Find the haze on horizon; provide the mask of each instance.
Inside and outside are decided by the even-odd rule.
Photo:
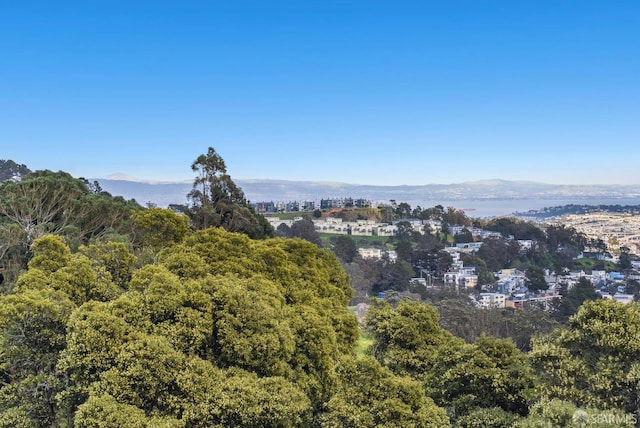
[[[224,158],[233,179],[278,179],[378,185],[446,184],[489,179],[522,180],[553,184],[640,184],[640,120],[640,58],[638,54],[640,3],[632,1],[535,2],[327,1],[288,1],[266,2],[248,0],[233,2],[70,2],[7,2],[0,6],[0,45],[3,51],[0,72],[0,159],[10,159],[34,169],[64,170],[78,177],[105,178],[116,173],[148,180],[179,181],[192,179],[191,162],[211,145]]]

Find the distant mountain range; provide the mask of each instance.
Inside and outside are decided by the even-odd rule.
[[[386,186],[362,185],[332,182],[294,181],[254,179],[250,180],[234,179],[243,190],[248,200],[252,202],[273,201],[315,200],[341,197],[364,198],[376,202],[394,199],[398,202],[421,201],[431,201],[537,199],[545,200],[584,199],[586,204],[590,200],[625,198],[629,199],[640,198],[640,185],[557,185],[526,181],[486,180],[449,184]],[[154,183],[116,179],[96,179],[102,188],[113,195],[135,200],[143,206],[149,202],[165,208],[170,204],[184,204],[192,187],[192,183]]]
[[[548,206],[571,204],[597,205],[606,204],[627,204],[640,205],[640,185],[558,185],[527,181],[513,181],[496,179],[447,184],[384,186],[351,184],[325,181],[297,181],[258,179],[234,179],[242,189],[250,202],[285,202],[347,197],[368,199],[375,203],[393,200],[426,207],[438,204],[459,206],[466,206],[466,201],[476,201],[468,206],[477,207],[479,212],[485,206],[485,214],[502,214],[520,209],[528,210]],[[142,205],[149,203],[164,207],[174,204],[184,204],[188,202],[187,195],[192,189],[192,182],[151,182],[121,174],[116,174],[105,178],[89,179],[98,181],[102,188],[113,195],[135,200]],[[27,167],[9,160],[0,160],[0,182],[8,179],[19,180],[31,171]],[[503,205],[497,201],[507,201]],[[546,204],[541,207],[538,202]],[[536,202],[531,204],[526,201]]]

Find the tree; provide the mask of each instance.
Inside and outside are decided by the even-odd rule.
[[[446,251],[441,250],[439,251],[419,251],[414,253],[414,265],[423,267],[429,270],[436,278],[442,278],[443,274],[449,270],[453,262],[452,256]]]
[[[461,232],[455,235],[454,236],[454,243],[458,244],[459,243],[467,243],[472,242],[474,241],[472,233],[466,228],[463,228]]]
[[[632,258],[629,247],[622,247],[620,252],[619,259],[617,264],[617,268],[621,271],[625,272],[632,269],[632,264],[631,262]]]
[[[546,427],[557,427],[578,428],[587,426],[592,427],[605,428],[613,426],[626,426],[631,427],[637,425],[636,415],[627,414],[620,410],[613,410],[600,408],[586,407],[578,407],[574,403],[557,399],[542,399],[533,405],[528,417],[515,422],[512,426],[523,428]]]
[[[475,272],[478,277],[478,286],[481,290],[481,285],[491,284],[495,282],[496,278],[493,273],[493,272],[488,269],[486,264],[484,260],[478,257],[474,254],[463,254],[462,259],[465,266],[471,266],[475,267]]]
[[[394,373],[402,375],[410,375],[418,379],[431,368],[441,356],[441,352],[448,352],[453,348],[462,346],[464,342],[443,329],[439,324],[439,313],[435,308],[426,304],[412,301],[400,301],[396,308],[392,308],[387,302],[377,302],[371,307],[367,316],[367,329],[373,337],[372,354],[380,363],[391,369]]]
[[[91,193],[85,183],[63,172],[38,171],[28,175],[18,182],[6,181],[0,185],[0,253],[0,265],[5,275],[6,285],[9,289],[16,280],[21,270],[25,268],[30,256],[28,249],[35,240],[47,234],[63,235],[68,246],[74,250],[91,239],[105,236],[114,233],[126,233],[131,229],[130,220],[131,211],[141,208],[133,201],[126,202],[122,197],[113,198],[107,195]]]
[[[54,272],[67,265],[70,260],[71,252],[69,248],[62,237],[55,235],[46,235],[34,241],[30,249],[33,255],[29,263],[29,268],[34,269],[38,269],[49,273]]]
[[[26,235],[26,243],[30,245],[37,238],[47,233],[64,234],[70,227],[74,227],[81,238],[100,235],[110,228],[115,228],[129,216],[130,210],[137,206],[126,202],[121,198],[111,198],[107,196],[92,194],[82,180],[74,178],[64,172],[53,172],[44,170],[32,173],[19,182],[5,181],[0,186],[0,214],[21,227]]]
[[[485,261],[487,267],[490,271],[494,272],[510,266],[512,262],[516,259],[520,251],[520,247],[517,241],[500,238],[491,237],[482,241],[482,245],[475,255]]]
[[[471,220],[465,215],[464,211],[456,209],[453,207],[448,207],[446,212],[442,212],[442,221],[450,225],[454,225],[471,226]]]
[[[149,426],[149,421],[145,414],[144,410],[132,405],[120,403],[112,396],[108,394],[91,395],[86,402],[79,406],[75,419],[75,425],[80,426],[94,428],[114,428],[118,427],[145,428]]]
[[[482,336],[475,344],[464,346],[451,353],[441,356],[430,371],[427,378],[428,388],[432,393],[437,404],[454,408],[457,415],[467,414],[478,408],[499,408],[505,411],[519,415],[526,415],[534,392],[535,376],[528,363],[526,355],[519,351],[510,340]]]
[[[393,208],[389,206],[383,206],[379,208],[380,216],[380,221],[384,223],[392,223],[395,219],[396,217],[395,212]]]
[[[408,263],[411,263],[413,252],[413,243],[404,240],[397,243],[395,248],[397,259],[404,261]]]
[[[355,243],[351,237],[344,235],[340,235],[336,237],[331,239],[332,247],[333,251],[339,259],[345,263],[351,263],[358,254],[358,250]]]
[[[517,348],[523,352],[529,352],[531,338],[537,335],[549,333],[559,327],[559,323],[554,320],[546,310],[533,306],[520,309],[504,308],[480,308],[471,303],[467,296],[454,294],[434,303],[440,314],[440,323],[446,330],[470,343],[474,343],[483,335],[512,340]],[[433,294],[428,297],[435,301]]]
[[[180,390],[185,398],[182,402],[183,412],[182,420],[187,427],[221,427],[225,426],[242,427],[274,427],[291,428],[309,425],[312,409],[308,397],[293,383],[281,377],[259,377],[253,373],[237,369],[220,370],[206,360],[189,359],[184,368],[177,373],[177,382]]]
[[[26,233],[19,225],[7,222],[3,223],[0,218],[0,274],[3,274],[3,279],[8,283],[14,282],[18,275],[18,271],[22,268],[25,263],[26,254],[24,245],[26,245]]]
[[[396,231],[395,238],[399,241],[406,241],[408,242],[413,240],[414,234],[414,230],[412,224],[407,221],[399,221],[396,225]]]
[[[77,216],[77,202],[83,193],[88,192],[84,184],[65,173],[54,173],[50,171],[41,171],[31,174],[20,182],[4,181],[0,187],[0,214],[19,226],[26,234],[27,244],[31,244],[33,240],[49,232],[58,233],[71,223],[72,219]]]
[[[590,240],[589,245],[593,248],[597,250],[600,254],[603,254],[607,252],[608,248],[607,244],[603,239],[599,238],[595,239],[595,238]]]
[[[593,407],[605,409],[621,409],[629,413],[638,414],[640,407],[640,306],[637,302],[625,305],[611,300],[585,302],[575,316],[571,318],[567,327],[533,340],[533,348],[530,354],[533,366],[540,375],[542,382],[540,390],[544,398],[565,400],[583,407]]]
[[[295,237],[300,238],[313,243],[320,247],[322,246],[322,242],[319,234],[316,230],[313,221],[309,218],[305,216],[300,220],[294,222],[290,229],[291,237]]]
[[[526,274],[525,285],[528,290],[533,292],[548,289],[548,285],[545,278],[544,272],[542,269],[532,266],[526,269],[525,276]]]
[[[90,259],[94,269],[103,268],[110,274],[113,282],[123,289],[127,288],[138,259],[131,251],[127,243],[114,240],[99,240],[85,246],[81,246],[78,251]]]
[[[549,334],[559,327],[559,323],[552,318],[548,311],[539,307],[533,306],[522,310],[517,310],[509,311],[509,316],[506,330],[500,333],[500,337],[507,338],[511,338],[518,349],[525,353],[531,351],[531,339],[537,336]]]
[[[631,294],[635,295],[636,300],[640,294],[640,283],[638,280],[632,279],[628,279],[625,288],[625,293]]]
[[[208,153],[199,156],[192,164],[191,168],[197,175],[194,181],[193,188],[188,196],[192,203],[190,211],[194,226],[198,229],[205,229],[209,227],[222,227],[229,231],[245,233],[253,238],[263,238],[273,236],[274,232],[268,222],[261,216],[256,214],[245,198],[243,191],[233,181],[227,173],[225,162],[213,148],[209,146]]]
[[[277,227],[275,232],[277,237],[286,238],[290,238],[291,236],[291,229],[287,224],[283,223],[282,223]]]
[[[501,340],[483,336],[474,344],[469,345],[454,337],[440,326],[438,313],[434,307],[418,302],[400,301],[395,309],[385,303],[378,303],[369,310],[367,326],[374,340],[371,350],[374,357],[397,374],[410,376],[422,382],[426,392],[440,407],[453,408],[455,418],[468,414],[476,409],[497,407],[506,412],[522,415],[527,414],[535,383],[535,377],[524,354],[518,350],[510,340]]]
[[[398,204],[395,210],[395,213],[397,217],[402,218],[408,218],[411,216],[412,212],[411,207],[408,203],[404,202]]]
[[[58,425],[59,409],[56,395],[64,389],[64,382],[57,369],[57,361],[59,354],[65,347],[66,323],[74,305],[61,291],[48,290],[27,290],[18,294],[3,296],[0,300],[0,330],[2,334],[0,341],[0,355],[5,378],[0,388],[0,422],[5,426],[49,427]]]
[[[531,222],[526,222],[514,217],[499,217],[488,221],[484,228],[488,230],[499,232],[506,237],[513,236],[515,240],[528,239],[540,242],[545,242],[545,235],[543,230]]]
[[[579,308],[585,301],[596,300],[600,299],[602,297],[596,292],[592,283],[586,277],[581,277],[577,283],[569,290],[568,290],[566,286],[562,287],[560,291],[562,298],[555,303],[552,315],[556,320],[563,324],[567,322],[571,316],[575,314]]]
[[[481,407],[470,411],[466,414],[463,415],[456,420],[456,426],[463,428],[482,428],[486,427],[499,428],[506,428],[519,427],[518,421],[521,419],[519,415],[506,411],[499,407],[493,407],[489,408]],[[559,425],[548,425],[551,426],[561,426]]]
[[[371,356],[356,360],[351,357],[344,357],[337,367],[340,382],[337,391],[327,403],[319,418],[319,427],[334,427],[357,428],[421,426],[442,427],[450,426],[445,410],[436,406],[430,398],[426,397],[420,383],[408,377],[396,376]]]
[[[218,366],[224,368],[233,366],[254,372],[261,376],[284,376],[290,374],[287,362],[292,358],[295,347],[295,336],[285,313],[285,299],[277,285],[270,281],[257,279],[246,280],[236,279],[215,280],[215,291],[212,295],[214,304],[213,311],[213,326],[214,334],[211,345],[215,351],[215,357]]]
[[[403,260],[397,260],[393,262],[383,262],[379,263],[379,278],[373,283],[372,291],[376,292],[389,290],[402,291],[406,291],[409,287],[411,278],[414,276],[414,271],[410,264]]]
[[[159,208],[150,208],[145,210],[141,210],[133,213],[134,231],[136,238],[136,242],[143,246],[148,246],[154,249],[158,250],[165,246],[181,242],[191,230],[188,217],[182,214],[178,214],[171,210]]]
[[[443,248],[439,242],[438,238],[430,233],[426,233],[419,236],[416,242],[416,249],[428,252]]]
[[[561,252],[568,253],[569,257],[574,257],[584,250],[588,240],[584,234],[579,232],[575,228],[562,225],[551,225],[546,228],[547,244],[548,251],[553,252]]]

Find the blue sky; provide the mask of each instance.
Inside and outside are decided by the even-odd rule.
[[[117,173],[154,180],[192,179],[191,162],[211,145],[224,158],[232,178],[312,180],[384,185],[446,183],[495,178],[573,184],[640,184],[640,1],[373,1],[117,1],[39,2],[24,0],[0,4],[0,159],[11,159],[35,169],[65,170],[75,176],[98,178]]]

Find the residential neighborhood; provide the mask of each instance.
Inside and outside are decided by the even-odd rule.
[[[580,232],[584,233],[589,239],[602,239],[607,245],[610,250],[617,252],[623,247],[627,247],[632,252],[636,254],[640,254],[640,216],[636,215],[621,213],[597,212],[577,215],[567,215],[552,220],[553,222],[573,227]]]
[[[415,284],[426,288],[443,287],[471,293],[478,308],[521,308],[534,305],[549,310],[554,303],[581,281],[588,281],[601,298],[627,303],[634,301],[634,293],[629,292],[629,284],[639,280],[640,261],[632,261],[631,269],[621,272],[611,269],[618,263],[621,250],[635,254],[639,253],[640,235],[640,216],[610,213],[590,213],[583,215],[573,215],[551,220],[548,224],[563,228],[572,228],[588,240],[584,250],[572,256],[575,261],[585,258],[599,260],[601,268],[583,269],[566,269],[558,273],[545,268],[542,274],[545,282],[540,289],[528,290],[527,285],[527,273],[524,269],[504,268],[491,272],[492,281],[480,281],[476,265],[463,261],[477,259],[477,254],[487,240],[518,243],[515,247],[520,254],[526,254],[536,250],[541,244],[533,239],[516,239],[514,236],[472,225],[458,224],[445,224],[447,234],[452,237],[469,236],[469,241],[451,241],[440,250],[451,258],[445,271],[436,274],[432,269],[414,265],[416,276],[411,280]],[[320,234],[348,236],[353,238],[364,237],[394,238],[399,234],[400,228],[422,235],[443,235],[443,222],[435,219],[403,218],[385,222],[363,219],[348,221],[338,217],[322,216],[311,219],[315,231]],[[359,245],[358,254],[362,259],[395,261],[399,258],[394,248]],[[357,206],[369,206],[370,202],[359,199],[345,198],[334,200],[321,200],[320,207],[355,207],[354,201],[359,201]],[[303,219],[302,213],[298,216],[283,218],[273,215],[266,218],[275,230],[282,225],[290,226]],[[273,204],[270,209],[281,208],[284,213],[290,208],[313,207],[318,205],[308,202]],[[607,251],[593,252],[590,245],[599,240],[606,245]],[[602,268],[608,263],[609,269]],[[558,251],[565,251],[559,246]]]

